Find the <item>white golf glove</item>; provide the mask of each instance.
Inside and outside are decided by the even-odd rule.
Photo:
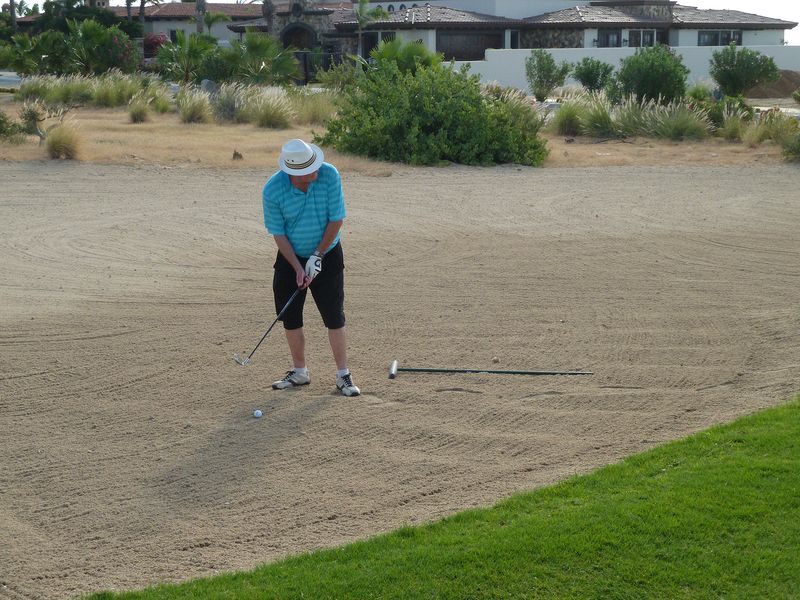
[[[316,251],[307,261],[305,265],[305,272],[306,276],[312,280],[321,272],[322,268],[322,255]]]

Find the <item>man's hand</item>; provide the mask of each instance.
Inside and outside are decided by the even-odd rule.
[[[321,272],[322,268],[322,255],[316,251],[307,261],[305,267],[305,276],[309,279],[309,283]]]

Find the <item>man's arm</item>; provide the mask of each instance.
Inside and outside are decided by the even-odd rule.
[[[328,249],[335,239],[339,232],[343,224],[343,220],[329,222],[324,232],[323,237],[316,249],[316,252],[321,255]]]
[[[311,283],[311,279],[306,277],[304,268],[301,264],[293,248],[286,235],[273,235],[275,242],[280,252],[293,268],[296,275],[296,283],[299,288],[306,287]]]

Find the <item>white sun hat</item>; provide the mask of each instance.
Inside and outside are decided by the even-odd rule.
[[[324,155],[321,149],[317,145],[309,144],[300,139],[292,139],[284,144],[279,159],[279,166],[282,171],[290,175],[300,176],[309,174],[318,170],[322,164],[324,159]]]

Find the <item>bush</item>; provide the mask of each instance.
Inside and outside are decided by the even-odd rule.
[[[701,110],[693,110],[685,103],[677,101],[666,105],[654,106],[652,111],[648,116],[649,123],[648,127],[653,137],[669,139],[676,141],[687,139],[703,139],[709,135],[713,126],[707,115]]]
[[[783,154],[787,160],[796,161],[800,161],[800,134],[796,134],[791,138],[783,142]]]
[[[729,96],[716,101],[710,98],[694,103],[694,106],[705,111],[713,124],[717,127],[721,127],[724,122],[726,114],[734,113],[739,115],[744,121],[748,121],[754,117],[754,109],[748,105],[743,96]]]
[[[265,88],[249,96],[245,113],[249,121],[260,127],[279,129],[288,128],[294,117],[292,106],[285,91],[280,88]]]
[[[748,48],[737,49],[736,43],[731,43],[728,47],[713,53],[710,62],[710,75],[719,86],[721,91],[727,95],[740,95],[755,86],[764,83],[777,81],[780,77],[780,73],[773,59]]]
[[[161,33],[156,34],[151,33],[144,35],[143,42],[143,51],[145,59],[155,57],[160,49],[164,44],[168,43],[169,39],[165,34]]]
[[[688,88],[685,96],[689,99],[698,102],[710,101],[712,98],[712,91],[709,86],[701,83],[696,83]]]
[[[129,115],[131,123],[141,123],[149,120],[150,100],[143,92],[140,92],[130,100],[129,107]]]
[[[582,123],[585,118],[585,111],[583,107],[575,102],[566,101],[554,112],[550,124],[553,130],[560,135],[574,136],[582,133]]]
[[[45,146],[48,154],[51,158],[58,159],[68,159],[72,160],[78,158],[80,147],[80,138],[77,130],[71,123],[62,123],[51,129],[48,133],[45,142]]]
[[[740,113],[733,111],[724,113],[723,120],[717,131],[718,135],[727,141],[733,142],[737,142],[741,141],[745,130],[747,126],[747,121]]]
[[[623,59],[618,74],[618,78],[624,95],[634,94],[639,101],[650,99],[666,103],[684,98],[686,88],[686,79],[688,72],[680,57],[671,52],[666,46],[660,44],[649,48],[639,48],[634,55]]]
[[[563,86],[572,66],[563,61],[559,66],[547,51],[540,49],[531,50],[531,55],[525,59],[525,65],[526,77],[531,91],[537,100],[544,101],[551,92],[557,87]]]
[[[21,128],[19,124],[15,122],[4,112],[0,110],[0,138],[5,139],[11,138],[21,133]]]
[[[798,103],[800,103],[800,89],[797,90],[792,93],[792,98]]]
[[[381,41],[378,46],[370,52],[370,57],[378,64],[388,61],[396,63],[401,73],[410,72],[414,73],[419,66],[430,67],[440,65],[443,59],[443,55],[429,50],[426,46],[418,42],[407,42],[400,38],[396,38],[390,41]]]
[[[176,103],[180,119],[184,123],[208,123],[212,121],[213,114],[210,101],[208,94],[192,86],[186,86],[176,95]]]
[[[94,86],[93,103],[99,107],[107,107],[112,108],[127,105],[130,101],[143,87],[143,80],[139,77],[132,75],[127,75],[117,71],[111,71],[94,79]]]
[[[295,114],[295,122],[302,125],[315,124],[322,125],[335,114],[334,94],[325,90],[316,90],[306,87],[302,88],[292,89],[289,97]]]
[[[605,88],[608,84],[614,70],[612,65],[591,57],[584,57],[581,61],[576,64],[573,69],[573,77],[590,91],[599,91]]]
[[[618,137],[620,134],[612,115],[613,105],[605,94],[599,93],[592,93],[587,96],[584,117],[582,125],[582,133],[596,137],[607,138]]]
[[[329,89],[339,91],[343,90],[347,87],[355,84],[358,77],[364,75],[362,64],[345,59],[342,63],[331,65],[330,69],[317,71],[316,77],[320,84]]]
[[[490,164],[497,161],[536,165],[543,161],[547,153],[544,142],[536,136],[541,122],[529,106],[511,99],[505,100],[482,94],[478,76],[469,75],[466,67],[457,71],[447,67],[419,67],[415,73],[401,73],[396,63],[387,62],[379,65],[343,92],[338,114],[328,122],[327,134],[315,137],[316,141],[342,151],[378,159],[416,164],[437,164],[445,160],[463,164]]]

